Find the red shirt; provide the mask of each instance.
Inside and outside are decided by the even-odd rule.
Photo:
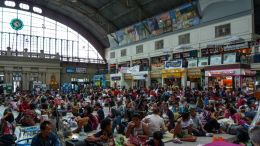
[[[28,109],[30,109],[30,106],[28,102],[22,102],[19,107],[19,112],[23,112],[27,110]]]

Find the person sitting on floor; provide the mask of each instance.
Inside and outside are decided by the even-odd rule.
[[[31,146],[62,146],[61,142],[60,142],[58,137],[52,132],[52,125],[50,121],[45,121],[40,124],[40,133],[34,136],[32,140]]]
[[[105,119],[101,121],[101,126],[100,124],[101,131],[100,131],[93,135],[86,138],[86,141],[87,145],[91,145],[90,146],[94,143],[108,143],[113,142],[112,127],[112,123],[111,119],[107,118],[105,118]]]
[[[177,120],[177,123],[174,130],[171,130],[171,131],[173,134],[174,139],[176,136],[177,138],[175,139],[177,144],[178,143],[181,141],[195,142],[197,138],[194,136],[192,136],[192,128],[193,122],[191,118],[190,117],[190,113],[188,112],[184,113],[183,113],[181,117]]]
[[[126,134],[125,134],[128,139],[129,137],[129,142],[125,145],[130,146],[135,146],[139,145],[143,142],[145,142],[148,138],[148,125],[142,122],[140,118],[140,115],[136,113],[132,117],[131,122],[129,122],[127,127]]]
[[[4,115],[1,119],[0,128],[1,126],[0,133],[0,145],[10,145],[15,144],[15,140],[17,139],[15,134],[14,117],[14,116],[11,109],[7,108],[7,110],[6,108],[4,112],[3,116]]]
[[[146,144],[146,146],[164,146],[164,144],[162,140],[163,139],[163,135],[162,132],[158,131],[156,132],[154,132],[153,135],[153,139],[149,140]]]

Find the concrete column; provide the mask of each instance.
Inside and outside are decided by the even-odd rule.
[[[183,73],[181,80],[181,84],[183,87],[184,89],[187,85],[187,71],[186,69]]]
[[[9,74],[9,83],[13,84],[13,78],[12,80],[13,76],[11,72]]]
[[[26,89],[29,90],[29,86],[30,78],[30,72],[27,72],[26,77],[27,81],[26,82]]]
[[[25,90],[26,90],[26,82],[27,84],[26,77],[26,73],[24,72],[22,72],[22,89]]]
[[[6,72],[4,72],[4,78],[5,76],[4,82],[7,83],[8,83],[8,73]]]
[[[43,72],[43,78],[42,76],[43,80],[42,83],[45,84],[46,84],[46,72]]]
[[[43,82],[42,77],[42,72],[39,72],[38,75],[38,81],[39,81]]]

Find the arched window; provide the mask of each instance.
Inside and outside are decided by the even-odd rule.
[[[11,50],[14,51],[23,52],[25,48],[28,49],[28,52],[36,53],[40,53],[41,49],[46,54],[50,56],[55,56],[55,54],[58,54],[65,59],[77,61],[88,60],[96,61],[96,59],[101,59],[103,62],[102,58],[95,48],[82,36],[71,28],[63,24],[49,18],[36,14],[37,13],[42,13],[42,9],[34,6],[32,9],[35,13],[30,12],[21,10],[17,10],[9,7],[14,7],[17,4],[13,1],[5,1],[5,4],[7,7],[0,7],[0,30],[1,34],[0,39],[0,47],[2,51],[5,51],[7,47],[11,47]],[[22,21],[24,25],[22,29],[17,31],[12,28],[10,24],[11,21],[17,18]],[[22,9],[29,10],[30,6],[23,3],[19,3],[19,7]]]

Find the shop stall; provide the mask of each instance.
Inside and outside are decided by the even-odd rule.
[[[208,87],[220,87],[218,88],[227,87],[225,88],[232,90],[230,89],[240,88],[245,91],[249,92],[253,92],[254,90],[254,86],[255,76],[256,72],[249,69],[245,69],[235,68],[237,69],[232,69],[214,70],[209,70],[205,71],[205,75],[208,81]]]
[[[162,55],[164,56],[152,57],[151,60],[151,86],[153,87],[157,87],[162,84],[162,79],[161,70],[164,69],[164,65],[165,61],[169,60],[168,59],[168,55]]]
[[[117,65],[115,64],[111,64],[109,65],[110,73],[110,74],[114,74],[117,73]]]
[[[165,69],[164,69],[161,71],[162,75],[162,83],[163,85],[172,86],[178,86],[178,87],[182,86],[186,86],[186,70],[187,69],[183,68],[182,60],[176,60],[174,61],[165,61]]]
[[[122,81],[123,82],[122,74],[120,73],[117,74],[110,74],[110,86],[114,88],[122,87],[123,85]]]

